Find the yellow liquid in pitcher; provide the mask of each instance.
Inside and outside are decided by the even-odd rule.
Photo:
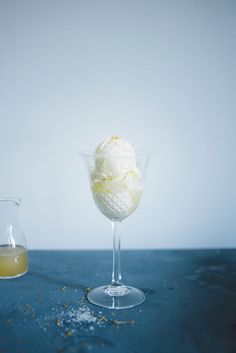
[[[28,269],[28,256],[27,249],[22,246],[10,247],[7,245],[2,245],[4,246],[0,246],[0,278],[14,277],[25,273]]]

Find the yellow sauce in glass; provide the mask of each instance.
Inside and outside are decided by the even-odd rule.
[[[28,254],[27,249],[22,246],[11,247],[7,245],[2,245],[4,246],[0,246],[0,278],[14,277],[19,276],[25,273],[28,269]]]

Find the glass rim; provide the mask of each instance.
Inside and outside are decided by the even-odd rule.
[[[21,198],[17,196],[6,196],[0,195],[0,205],[5,202],[6,203],[8,202],[13,203],[17,206],[21,206],[22,202]]]
[[[125,158],[129,159],[138,158],[149,158],[156,155],[156,153],[151,151],[143,150],[135,150],[134,154],[128,154],[116,153],[112,154],[102,153],[97,154],[95,151],[87,150],[83,150],[79,152],[78,155],[82,157],[95,157],[96,159],[101,158],[120,158],[124,159]]]

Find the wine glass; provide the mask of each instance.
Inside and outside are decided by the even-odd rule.
[[[149,161],[152,154],[148,152],[138,152],[134,155],[128,155],[119,154],[106,156],[93,153],[88,151],[79,153],[86,165],[89,176],[92,193],[96,205],[100,212],[110,220],[112,225],[113,241],[113,263],[111,284],[98,287],[89,291],[87,297],[90,302],[96,305],[111,309],[121,309],[130,308],[140,304],[145,300],[145,295],[140,289],[127,285],[123,284],[121,269],[120,244],[120,226],[122,221],[133,213],[139,204],[143,190],[143,183]]]

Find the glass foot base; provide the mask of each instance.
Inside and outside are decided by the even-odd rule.
[[[126,289],[125,294],[122,291],[121,295],[112,295],[107,293],[111,293],[109,285],[99,287],[95,288],[90,291],[87,296],[88,300],[93,304],[106,308],[113,309],[124,309],[131,308],[140,304],[145,301],[145,294],[140,290],[136,288],[129,286],[121,286]]]

